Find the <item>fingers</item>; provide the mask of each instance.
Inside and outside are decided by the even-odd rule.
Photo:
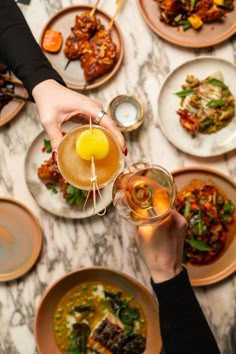
[[[112,132],[118,141],[121,148],[121,150],[126,156],[127,152],[127,148],[126,145],[125,140],[122,134],[115,123],[112,119],[112,118],[105,114],[101,120],[100,123],[100,125]]]
[[[56,151],[60,143],[63,138],[63,135],[60,128],[57,124],[53,123],[55,124],[48,124],[44,126],[45,129],[49,137],[51,143],[52,151]]]

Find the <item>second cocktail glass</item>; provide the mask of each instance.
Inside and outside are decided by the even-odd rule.
[[[160,166],[143,162],[139,162],[132,165],[119,174],[114,183],[113,188],[113,203],[120,215],[127,220],[138,225],[151,224],[157,223],[163,220],[168,216],[171,209],[174,205],[176,194],[176,190],[172,175],[167,170]]]

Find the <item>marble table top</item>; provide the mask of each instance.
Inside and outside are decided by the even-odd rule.
[[[24,161],[27,150],[33,140],[42,131],[35,104],[27,103],[23,110],[9,123],[1,128],[0,151],[0,167],[1,171],[0,186],[0,195],[8,197],[14,197],[28,206],[38,218],[43,231],[44,243],[41,255],[35,267],[26,275],[18,280],[0,284],[0,354],[37,354],[33,332],[33,325],[36,308],[46,288],[61,276],[70,271],[84,266],[99,265],[123,271],[132,276],[150,289],[149,275],[139,256],[133,235],[133,228],[125,221],[120,219],[112,206],[108,208],[106,215],[102,217],[96,216],[82,220],[70,219],[54,216],[39,207],[27,188],[24,175]],[[236,150],[214,158],[200,158],[191,156],[176,149],[167,139],[160,129],[157,118],[157,98],[161,84],[168,73],[179,65],[190,59],[205,55],[215,56],[236,63],[236,40],[235,36],[221,44],[207,49],[186,49],[167,43],[152,32],[143,20],[136,0],[125,1],[117,20],[123,33],[125,49],[124,62],[116,76],[100,89],[96,89],[88,93],[90,97],[98,99],[106,106],[114,96],[125,93],[134,94],[140,98],[144,105],[145,118],[143,126],[137,131],[125,135],[128,148],[127,164],[143,160],[147,160],[161,165],[170,171],[182,167],[203,165],[219,170],[236,181]],[[223,281],[211,286],[195,289],[196,294],[217,340],[223,354],[232,354],[236,352],[236,275],[234,274]],[[67,0],[31,0],[30,5],[19,5],[25,16],[36,39],[40,37],[42,27],[55,12],[66,6],[87,3],[92,5],[95,1]],[[112,15],[114,11],[115,1],[100,0],[100,8]]]

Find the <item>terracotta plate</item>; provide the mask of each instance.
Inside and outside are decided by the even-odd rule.
[[[81,68],[79,60],[71,61],[65,71],[64,69],[68,61],[63,51],[66,39],[69,35],[75,20],[75,16],[85,11],[90,11],[93,7],[85,5],[81,5],[79,6],[72,6],[65,8],[54,15],[45,26],[42,32],[40,42],[41,46],[44,34],[47,29],[53,29],[62,33],[63,39],[62,48],[58,54],[53,54],[46,52],[45,53],[51,63],[60,74],[62,76],[68,87],[79,90],[87,90],[96,88],[110,80],[117,72],[123,60],[123,52],[124,48],[122,35],[118,26],[115,21],[113,27],[111,34],[114,42],[117,46],[118,56],[118,61],[112,71],[97,79],[92,83],[86,84],[83,72]],[[110,16],[101,10],[97,9],[96,16],[100,18],[106,29],[111,19]]]
[[[203,28],[198,31],[191,29],[184,31],[178,27],[174,27],[167,25],[160,21],[160,13],[159,8],[157,4],[154,0],[138,0],[139,7],[144,19],[148,25],[157,35],[171,43],[184,47],[198,48],[202,48],[212,46],[222,42],[227,39],[231,36],[236,33],[236,7],[232,12],[228,13],[226,18],[224,21],[211,24],[204,24]]]
[[[95,215],[93,208],[92,200],[89,201],[86,207],[86,213],[83,212],[82,208],[69,206],[66,202],[58,188],[58,193],[54,193],[50,190],[46,188],[45,183],[38,178],[37,172],[40,165],[46,160],[50,159],[51,153],[42,152],[42,148],[44,143],[44,139],[48,140],[49,139],[45,131],[43,131],[34,139],[26,154],[25,163],[25,177],[27,185],[32,195],[40,206],[47,211],[55,215],[67,218],[71,218],[80,219],[89,217]],[[112,185],[110,185],[101,190],[102,200],[98,197],[97,200],[97,212],[102,212],[112,201]],[[68,122],[63,125],[63,130],[68,131],[79,125],[72,122]]]
[[[193,286],[200,286],[212,284],[222,280],[233,273],[236,269],[236,256],[235,258],[236,250],[236,210],[235,208],[234,218],[235,222],[231,226],[228,231],[226,247],[221,256],[212,263],[208,265],[195,266],[188,263],[187,267],[191,282]],[[233,180],[218,171],[204,167],[190,167],[173,171],[172,174],[178,190],[180,190],[191,181],[195,179],[202,180],[205,182],[212,182],[221,189],[222,189],[232,202],[236,209],[236,185]]]
[[[14,98],[14,99],[4,106],[0,113],[0,126],[3,126],[15,117],[23,107],[25,105],[26,101]],[[14,90],[15,94],[17,94],[21,96],[26,97],[28,96],[28,94],[26,90],[23,86],[17,85],[16,85]]]
[[[42,244],[42,235],[40,225],[37,219],[27,207],[17,200],[8,198],[0,198],[0,281],[7,281],[15,279],[25,274],[35,263],[40,253]]]
[[[123,273],[105,268],[101,267],[90,267],[81,269],[68,274],[61,278],[48,288],[40,303],[36,314],[34,330],[37,347],[39,354],[51,353],[56,354],[60,353],[57,347],[54,339],[53,326],[53,316],[58,303],[65,294],[71,289],[83,282],[96,281],[104,281],[125,290],[135,297],[136,301],[139,302],[145,313],[147,319],[149,319],[148,323],[147,346],[145,353],[148,354],[152,353],[159,354],[161,349],[161,343],[158,317],[158,307],[155,298],[150,294],[148,290],[134,279]]]
[[[236,115],[227,126],[215,133],[209,134],[198,134],[194,139],[184,130],[179,121],[179,117],[176,112],[178,110],[180,103],[180,98],[175,93],[181,90],[181,85],[185,83],[185,79],[188,74],[192,74],[201,80],[214,73],[214,72],[221,71],[224,79],[224,83],[228,86],[233,95],[236,96],[236,81],[231,78],[236,76],[236,66],[225,60],[212,57],[200,57],[186,62],[175,69],[167,76],[161,87],[158,99],[158,113],[160,126],[163,132],[171,143],[175,145],[179,149],[187,153],[192,155],[204,157],[221,155],[230,151],[236,148]]]

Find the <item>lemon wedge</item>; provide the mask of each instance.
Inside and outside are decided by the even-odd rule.
[[[82,159],[87,160],[91,160],[93,155],[94,160],[101,160],[105,158],[108,154],[109,152],[109,142],[107,137],[103,131],[99,129],[95,128],[91,128],[93,129],[88,129],[84,131],[80,134],[76,140],[76,152]]]

